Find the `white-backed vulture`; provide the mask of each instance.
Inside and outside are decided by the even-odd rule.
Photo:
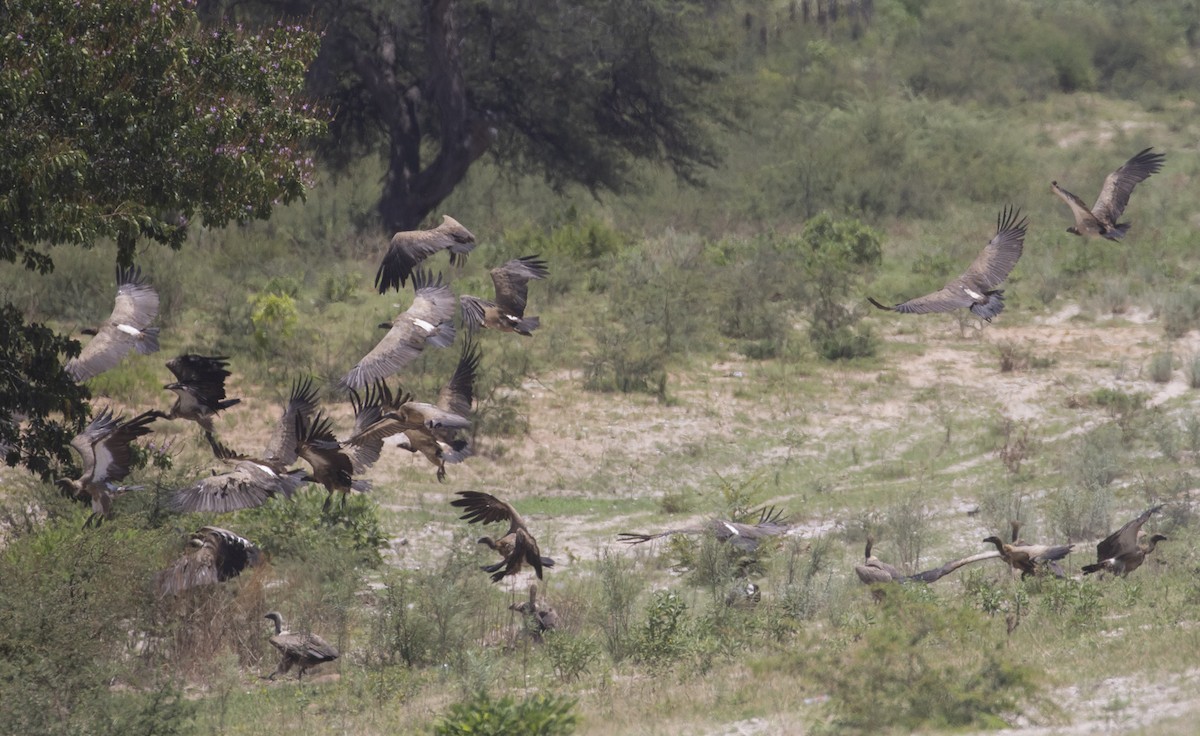
[[[286,675],[294,665],[299,668],[298,680],[302,680],[305,671],[319,664],[335,660],[340,656],[338,650],[315,633],[292,633],[285,629],[282,614],[272,610],[263,617],[274,621],[276,634],[268,640],[283,655],[276,669],[268,678],[273,680],[280,675]]]
[[[449,502],[454,506],[466,510],[459,518],[472,523],[487,523],[509,521],[509,529],[499,540],[484,535],[476,542],[487,546],[500,554],[504,558],[497,564],[482,567],[487,572],[492,573],[492,582],[498,582],[507,576],[516,575],[526,564],[533,568],[538,579],[543,578],[543,568],[555,566],[554,560],[541,556],[536,540],[517,511],[509,504],[487,493],[475,491],[463,491],[456,493],[460,498]]]
[[[397,232],[392,238],[375,278],[375,285],[381,295],[391,288],[400,289],[417,266],[428,257],[442,250],[450,250],[450,265],[461,265],[475,246],[475,236],[451,216],[443,215],[443,223],[429,230],[405,231]]]
[[[66,495],[91,504],[92,512],[85,522],[85,528],[111,517],[113,498],[131,488],[116,486],[130,473],[132,462],[130,442],[151,432],[149,426],[157,417],[157,412],[145,412],[127,421],[123,421],[123,417],[113,417],[111,408],[106,408],[89,423],[85,429],[71,440],[70,445],[81,458],[81,476],[77,479],[60,478],[56,482]]]
[[[97,329],[84,330],[84,334],[94,334],[93,338],[81,351],[79,356],[67,362],[63,369],[77,382],[87,380],[118,365],[130,350],[135,350],[140,354],[150,354],[159,350],[158,328],[150,326],[158,314],[159,296],[153,287],[143,281],[140,268],[117,268],[118,287],[113,310],[109,318]]]
[[[1124,211],[1135,186],[1160,170],[1165,159],[1165,154],[1151,153],[1152,148],[1146,148],[1133,156],[1120,167],[1107,176],[1094,206],[1089,210],[1080,198],[1058,186],[1057,181],[1052,181],[1051,190],[1070,207],[1075,223],[1066,232],[1082,237],[1095,236],[1114,241],[1120,241],[1128,231],[1131,224],[1118,222]]]
[[[527,300],[527,284],[530,279],[545,279],[550,274],[545,261],[535,254],[511,260],[489,272],[495,286],[495,302],[467,295],[460,296],[464,323],[473,331],[482,327],[529,336],[541,324],[537,316],[524,317]]]

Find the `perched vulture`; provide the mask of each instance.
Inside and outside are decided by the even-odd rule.
[[[162,415],[166,419],[186,419],[197,422],[207,432],[213,432],[213,418],[218,412],[240,403],[241,399],[226,399],[225,379],[231,375],[227,368],[228,357],[222,356],[205,356],[193,354],[186,354],[175,357],[165,364],[176,377],[176,382],[164,385],[164,389],[172,391],[178,396],[169,413]]]
[[[417,266],[428,257],[442,250],[450,250],[450,265],[461,265],[475,246],[475,239],[472,233],[450,216],[443,215],[443,222],[438,226],[429,230],[407,231],[397,232],[392,238],[375,278],[375,285],[381,295],[391,288],[400,289]]]
[[[527,284],[530,279],[545,279],[549,273],[546,263],[537,254],[511,260],[499,267],[492,269],[490,273],[495,289],[495,302],[468,295],[460,296],[464,322],[472,332],[482,327],[529,336],[541,324],[537,316],[525,317],[524,313],[527,302]]]
[[[80,433],[71,440],[70,445],[81,456],[82,472],[78,479],[59,478],[56,482],[65,494],[77,500],[91,503],[92,513],[85,522],[86,527],[111,517],[113,498],[132,488],[115,486],[130,473],[132,461],[130,442],[151,432],[149,426],[156,418],[156,412],[145,412],[125,422],[122,417],[113,417],[111,409],[106,408]]]
[[[230,471],[204,478],[174,494],[168,504],[175,511],[222,513],[259,506],[278,494],[289,498],[304,483],[307,475],[302,469],[288,469],[299,458],[298,418],[308,418],[316,409],[316,392],[310,379],[295,381],[283,413],[273,432],[262,458],[255,458],[236,452],[221,444],[210,433],[206,435],[216,458],[234,466]]]
[[[960,308],[969,308],[972,313],[988,322],[1002,311],[1004,304],[1003,291],[996,288],[1005,280],[1016,264],[1022,253],[1028,218],[1018,220],[1019,212],[1010,206],[997,215],[997,232],[962,275],[949,282],[939,290],[889,307],[868,296],[870,303],[879,309],[905,313],[919,314],[950,311]]]
[[[741,523],[718,518],[711,519],[701,525],[669,530],[652,534],[632,533],[618,533],[618,540],[633,545],[676,534],[711,534],[720,542],[726,542],[744,551],[754,551],[765,539],[785,533],[791,527],[780,510],[772,506],[759,510],[757,523]]]
[[[454,296],[448,285],[443,284],[440,273],[435,281],[427,271],[419,270],[413,274],[415,297],[409,308],[390,323],[385,323],[389,330],[382,340],[341,379],[342,386],[352,389],[362,389],[372,383],[389,377],[418,357],[428,343],[438,347],[448,347],[455,338],[453,319],[456,306]]]
[[[159,297],[153,287],[143,282],[140,268],[117,269],[118,288],[114,308],[108,320],[97,329],[86,329],[83,333],[95,336],[82,350],[79,356],[68,361],[63,369],[77,382],[87,380],[116,366],[132,348],[140,354],[150,354],[159,350],[157,327],[149,327],[159,312]]]
[[[483,570],[492,574],[492,582],[498,582],[507,576],[519,573],[525,564],[531,566],[540,580],[543,576],[543,567],[552,567],[555,563],[551,558],[541,556],[536,540],[527,528],[522,518],[511,505],[489,494],[475,491],[461,491],[456,494],[461,498],[451,501],[451,505],[466,510],[459,518],[472,523],[487,523],[509,521],[509,527],[505,535],[495,540],[487,536],[481,537],[477,542],[489,547],[503,556],[502,561],[493,565],[483,566]]]
[[[187,549],[183,555],[168,568],[158,573],[155,583],[161,595],[175,594],[194,587],[219,583],[238,576],[245,569],[259,564],[262,556],[255,544],[235,533],[218,527],[204,526],[192,535]]]
[[[1121,241],[1132,223],[1118,223],[1124,211],[1135,186],[1160,170],[1165,159],[1165,154],[1151,153],[1152,148],[1146,148],[1135,155],[1116,170],[1107,176],[1094,206],[1089,210],[1079,197],[1059,187],[1056,181],[1052,181],[1052,191],[1070,207],[1076,223],[1066,231],[1079,236],[1098,236],[1114,241]]]
[[[1144,561],[1147,555],[1154,551],[1159,541],[1164,541],[1168,538],[1160,534],[1153,534],[1146,543],[1139,543],[1141,528],[1152,515],[1161,509],[1161,504],[1148,509],[1102,541],[1097,546],[1097,563],[1082,567],[1082,573],[1089,574],[1100,571],[1106,571],[1122,577],[1137,569]]]
[[[340,656],[338,650],[324,640],[319,635],[311,633],[293,633],[286,630],[280,613],[273,611],[268,613],[263,617],[274,621],[276,634],[268,640],[282,655],[278,666],[268,679],[274,680],[278,675],[286,675],[294,665],[299,668],[298,680],[302,680],[305,671],[319,664],[335,660]]]

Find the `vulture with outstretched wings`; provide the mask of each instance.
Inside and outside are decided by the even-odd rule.
[[[1019,218],[1019,210],[1008,207],[999,214],[997,221],[997,232],[962,275],[949,282],[938,291],[891,306],[887,306],[868,296],[870,303],[880,309],[904,313],[919,314],[950,311],[960,308],[967,308],[978,317],[989,322],[1003,310],[1004,304],[1003,290],[996,288],[1004,281],[1015,266],[1022,253],[1028,218]]]
[[[240,403],[241,399],[226,399],[225,379],[231,375],[227,368],[228,356],[205,356],[194,354],[185,354],[176,357],[166,363],[167,368],[177,377],[175,382],[164,385],[164,389],[172,391],[178,396],[170,411],[162,416],[166,419],[186,419],[197,422],[207,432],[213,432],[213,419],[218,412]]]
[[[246,568],[258,565],[261,560],[261,553],[255,544],[234,532],[214,526],[204,526],[192,535],[186,550],[171,566],[156,575],[156,585],[161,595],[175,594],[194,587],[219,583],[237,576]]]
[[[527,284],[530,279],[545,279],[549,273],[546,263],[536,254],[511,260],[499,267],[492,269],[490,273],[495,289],[495,302],[464,294],[460,297],[464,322],[472,331],[482,327],[529,336],[541,324],[537,316],[524,317],[524,313],[527,302]]]
[[[492,582],[498,582],[505,577],[519,573],[525,565],[531,566],[540,580],[543,576],[543,568],[554,566],[554,560],[541,556],[536,540],[517,511],[509,504],[487,493],[474,491],[461,491],[456,494],[461,498],[451,501],[451,505],[466,510],[459,518],[474,523],[510,522],[506,533],[498,539],[485,536],[476,541],[498,552],[503,558],[501,562],[483,567],[484,571],[491,573]]]
[[[368,385],[389,377],[417,358],[428,343],[438,347],[447,347],[452,344],[455,336],[453,321],[456,303],[449,286],[443,283],[440,273],[435,280],[427,271],[419,270],[413,274],[415,298],[407,310],[396,317],[388,326],[389,330],[382,340],[341,379],[342,386],[352,389],[362,389]]]
[[[1097,563],[1084,566],[1081,572],[1088,574],[1100,571],[1112,572],[1118,576],[1124,576],[1140,567],[1147,555],[1154,551],[1158,542],[1168,539],[1163,535],[1159,534],[1152,535],[1146,543],[1138,543],[1142,527],[1152,515],[1161,509],[1163,505],[1157,505],[1148,509],[1097,544]]]
[[[1076,223],[1066,231],[1079,236],[1096,236],[1115,241],[1120,241],[1130,228],[1131,222],[1118,222],[1124,211],[1135,186],[1160,170],[1166,155],[1152,152],[1152,148],[1146,148],[1133,156],[1120,167],[1107,176],[1094,206],[1089,210],[1080,198],[1058,186],[1057,181],[1052,181],[1051,191],[1069,205]]]
[[[157,412],[145,412],[125,422],[122,417],[114,417],[110,408],[106,408],[80,433],[71,440],[71,446],[81,458],[82,472],[78,479],[59,478],[56,482],[65,494],[77,500],[91,503],[92,513],[85,523],[85,527],[111,517],[113,497],[131,489],[114,485],[129,474],[133,460],[130,444],[134,440],[151,432],[149,426],[157,417]]]
[[[772,506],[758,510],[758,520],[754,523],[737,522],[719,518],[714,518],[696,526],[668,530],[652,534],[634,533],[618,533],[618,540],[633,545],[672,535],[685,534],[691,535],[702,534],[710,534],[720,542],[725,542],[745,551],[753,551],[766,539],[785,533],[790,527],[781,510]]]
[[[97,329],[86,329],[83,333],[95,336],[82,350],[79,356],[68,361],[64,368],[75,382],[87,380],[118,365],[129,351],[136,349],[139,354],[150,354],[159,350],[157,327],[149,327],[159,312],[159,296],[153,287],[143,281],[140,268],[117,268],[118,287],[114,308],[108,320]]]
[[[397,232],[392,238],[375,278],[375,285],[381,295],[391,288],[400,289],[417,266],[428,257],[442,250],[450,250],[450,265],[461,265],[475,246],[475,239],[472,233],[450,216],[443,214],[443,222],[433,229]]]

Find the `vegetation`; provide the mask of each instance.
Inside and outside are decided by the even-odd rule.
[[[343,435],[350,410],[332,389],[409,297],[380,296],[369,288],[383,242],[377,236],[386,132],[365,130],[314,168],[307,202],[210,223],[198,199],[180,231],[93,234],[90,250],[69,237],[21,240],[56,269],[35,279],[22,262],[0,270],[0,400],[30,439],[0,421],[0,733],[694,733],[768,729],[814,733],[995,731],[1015,724],[1191,733],[1200,540],[1192,500],[1200,442],[1193,232],[1197,126],[1192,108],[1199,22],[1188,4],[1084,0],[1059,7],[1030,0],[684,4],[677,35],[641,15],[671,10],[658,3],[599,28],[579,20],[573,36],[555,15],[527,61],[497,47],[496,78],[477,76],[487,56],[475,43],[524,20],[525,5],[454,2],[470,104],[530,79],[510,103],[552,105],[556,53],[567,78],[605,70],[572,65],[618,30],[668,60],[717,71],[680,123],[706,145],[685,179],[724,151],[705,188],[683,187],[663,147],[644,156],[598,138],[579,150],[577,165],[644,186],[635,191],[562,173],[545,180],[557,151],[503,131],[435,208],[453,214],[481,238],[467,265],[447,272],[457,292],[487,294],[488,269],[514,256],[540,253],[552,277],[530,285],[529,311],[543,320],[535,338],[483,334],[473,456],[440,485],[424,460],[388,447],[369,492],[322,514],[324,490],[306,487],[291,501],[216,517],[168,513],[163,500],[170,491],[209,473],[212,454],[193,426],[156,421],[152,448],[129,480],[144,487],[116,499],[115,515],[98,529],[81,529],[87,512],[37,476],[68,472],[65,440],[86,416],[87,393],[119,414],[166,402],[159,356],[133,356],[81,389],[54,378],[75,330],[112,309],[111,264],[122,254],[134,257],[161,295],[163,358],[188,350],[232,356],[229,392],[244,402],[222,414],[217,430],[233,446],[257,449],[295,374],[317,377],[327,409]],[[1012,202],[1032,218],[1024,256],[1006,284],[1007,311],[986,328],[970,317],[896,315],[864,311],[866,293],[896,297],[935,289],[979,252],[998,208]],[[510,606],[528,598],[527,581],[493,586],[478,566],[496,561],[446,503],[455,490],[478,489],[514,498],[556,564],[537,591],[560,617],[539,643]],[[983,549],[1014,518],[1030,543],[1075,542],[1066,580],[1017,579],[993,560],[954,573],[931,586],[887,589],[879,602],[854,579],[868,531],[877,556],[911,573]],[[1123,244],[1082,243],[1062,231],[1071,222],[1049,180],[1085,189],[1148,144],[1168,153],[1166,167],[1137,190],[1127,213],[1135,224]],[[209,523],[230,527],[262,546],[266,563],[220,585],[161,598],[152,581],[186,543],[187,531]],[[774,503],[797,525],[751,556],[707,538],[615,545],[615,533],[688,525]],[[1078,578],[1097,540],[1155,502],[1168,505],[1146,526],[1170,538],[1128,580]],[[394,29],[412,57],[405,91],[417,86],[423,163],[436,161],[443,131],[427,91],[421,21],[365,13],[374,4],[346,4],[346,19]],[[266,610],[280,609],[293,628],[316,631],[343,653],[336,663],[267,683],[275,662]],[[458,350],[429,350],[399,378],[418,397],[436,397]],[[206,43],[219,12],[203,6],[204,26],[184,17],[154,25],[152,2],[121,22],[148,24],[181,43]],[[298,95],[300,66],[276,80],[292,92],[274,111],[308,132],[322,118]],[[184,195],[220,196],[196,183],[173,201],[130,199],[148,217],[185,206]],[[295,62],[309,59],[317,40],[284,24]],[[278,187],[287,162],[237,161],[271,173],[254,186]],[[227,26],[218,35],[249,54],[256,31]],[[692,21],[734,44],[715,55],[708,36],[687,44]],[[1154,711],[1161,691],[1183,703],[1179,722]],[[15,50],[18,21],[6,5],[0,43]],[[152,156],[111,190],[156,177]],[[184,248],[140,247],[161,234],[187,234]],[[715,110],[717,121],[689,117],[711,100],[737,100]],[[308,92],[355,77],[314,74]],[[583,97],[563,115],[584,133]],[[349,30],[317,19],[331,45]],[[601,12],[588,3],[555,5],[555,12]]]

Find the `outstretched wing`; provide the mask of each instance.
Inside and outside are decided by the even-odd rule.
[[[317,393],[312,378],[294,379],[288,401],[266,447],[265,458],[285,466],[294,463],[298,456],[297,418],[302,416],[308,418],[317,408]]]
[[[1160,153],[1152,153],[1152,147],[1143,150],[1136,154],[1116,170],[1107,176],[1092,211],[1095,217],[1115,225],[1127,206],[1129,198],[1135,186],[1160,170],[1165,159],[1165,155]]]
[[[996,288],[1004,281],[1015,266],[1022,253],[1028,218],[1020,218],[1020,211],[1009,205],[998,215],[996,233],[972,263],[960,277],[960,281],[978,292],[984,292]]]
[[[465,418],[470,414],[474,400],[474,385],[481,356],[478,344],[468,338],[463,345],[459,360],[451,378],[439,393],[437,406],[443,410]]]
[[[508,521],[515,526],[523,527],[524,523],[520,516],[511,505],[487,493],[475,491],[461,491],[456,494],[461,498],[449,502],[454,506],[465,510],[459,518],[470,523],[487,523]]]
[[[152,432],[149,426],[159,415],[152,411],[141,414],[126,422],[120,422],[106,435],[93,445],[95,456],[95,464],[91,480],[101,484],[117,482],[125,478],[131,470],[132,460],[131,441]]]
[[[545,279],[549,273],[546,262],[537,255],[530,255],[511,260],[499,267],[492,269],[490,273],[495,286],[497,306],[507,314],[523,318],[527,300],[527,284],[530,279]]]
[[[927,583],[931,583],[951,573],[964,566],[977,562],[1001,557],[999,550],[991,550],[948,562],[937,568],[907,576],[907,580]]]
[[[375,278],[375,285],[381,295],[391,288],[401,288],[418,265],[427,258],[439,251],[449,249],[451,253],[451,263],[462,263],[476,244],[473,234],[451,217],[444,215],[442,224],[430,230],[397,232],[393,237]]]
[[[192,485],[176,492],[169,501],[169,507],[173,510],[183,512],[203,512],[222,513],[259,506],[277,494],[289,498],[304,481],[304,472],[298,469],[280,473],[265,465],[249,460],[238,462],[233,470],[226,473],[203,478]]]
[[[1138,534],[1142,527],[1151,516],[1162,508],[1162,505],[1156,505],[1146,510],[1134,519],[1128,522],[1115,532],[1100,542],[1097,546],[1098,561],[1102,561],[1115,558],[1137,549]]]
[[[920,314],[952,311],[959,308],[968,308],[975,302],[959,288],[950,288],[944,287],[938,291],[891,306],[886,306],[868,296],[870,303],[879,309],[904,313]]]

